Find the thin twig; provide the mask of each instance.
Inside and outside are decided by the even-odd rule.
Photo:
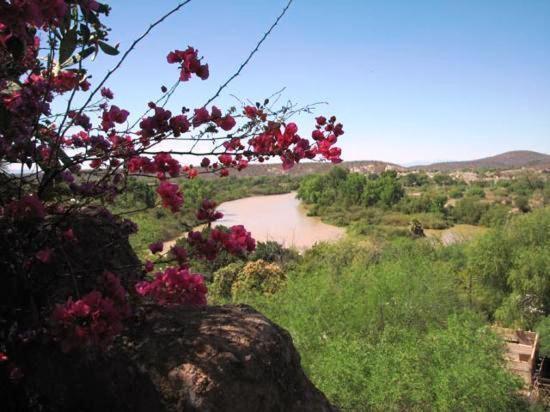
[[[263,36],[257,44],[255,48],[251,51],[246,60],[242,63],[238,69],[226,82],[221,85],[217,91],[203,106],[204,107],[211,103],[220,95],[221,91],[229,85],[242,71],[259,49],[262,44],[270,34],[275,27],[276,27],[291,5],[294,0],[289,0],[287,4],[275,21],[270,27],[267,32],[265,32]]]
[[[132,52],[139,42],[145,38],[152,30],[154,28],[191,1],[192,0],[187,0],[180,3],[177,6],[150,25],[146,31],[134,41],[115,66],[111,69],[110,69],[102,80],[90,95],[84,104],[79,110],[78,115],[82,114],[82,113],[90,102],[95,94],[97,93],[110,77],[112,74],[118,70],[131,52]],[[75,121],[73,119],[67,126],[64,130],[63,136]]]
[[[230,77],[219,87],[217,91],[203,106],[204,107],[208,106],[211,103],[219,96],[223,89],[225,89],[242,71],[258,51],[262,44],[267,38],[278,24],[285,14],[293,2],[293,0],[289,0],[287,4],[280,14],[273,23],[270,27],[264,34],[255,47],[249,54],[245,61],[241,64],[237,71]],[[199,139],[191,146],[191,151],[193,151],[199,142]]]

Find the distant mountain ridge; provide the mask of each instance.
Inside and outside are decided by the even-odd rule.
[[[521,150],[516,151],[511,151],[488,157],[478,159],[462,161],[443,162],[439,162],[426,165],[421,165],[408,167],[409,170],[453,171],[453,170],[486,168],[493,169],[513,169],[526,167],[527,168],[550,168],[550,155],[533,151]]]
[[[447,172],[468,169],[518,169],[522,168],[545,169],[550,169],[550,155],[532,151],[520,150],[512,151],[489,157],[479,159],[463,161],[435,162],[431,164],[406,167],[393,163],[375,160],[347,161],[341,162],[338,166],[346,168],[353,172],[368,173],[380,173],[386,170],[395,170],[401,172],[418,170],[431,171],[443,171]],[[287,171],[283,170],[280,163],[253,163],[239,173],[233,173],[232,176],[270,176],[287,174],[295,176],[301,176],[316,173],[325,173],[335,166],[328,162],[302,162]]]

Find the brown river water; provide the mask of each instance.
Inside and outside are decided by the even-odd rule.
[[[338,240],[344,236],[345,230],[322,222],[319,218],[307,216],[307,212],[296,197],[295,192],[278,195],[255,196],[222,203],[217,209],[224,213],[223,218],[215,223],[227,226],[242,224],[252,235],[258,241],[274,240],[288,247],[294,247],[300,250],[306,249],[318,242]],[[164,243],[164,250],[166,251],[175,244],[175,240]]]

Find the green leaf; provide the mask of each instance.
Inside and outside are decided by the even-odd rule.
[[[110,55],[115,56],[113,55],[117,55],[121,52],[118,49],[104,42],[100,41],[98,43],[102,51],[107,54]]]
[[[85,44],[90,39],[90,35],[91,35],[90,31],[87,25],[85,24],[80,24],[80,33],[82,37],[82,40]]]
[[[95,52],[97,47],[93,46],[85,49],[81,52],[72,56],[68,60],[64,61],[61,65],[62,68],[65,68],[77,63],[86,58]]]
[[[65,62],[71,57],[75,50],[77,45],[77,32],[75,28],[73,28],[65,33],[61,40],[59,52],[59,62]]]
[[[98,3],[98,13],[103,13],[107,15],[108,15],[111,9],[112,8],[108,5],[103,3]]]

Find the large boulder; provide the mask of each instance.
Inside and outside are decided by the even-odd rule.
[[[8,379],[6,362],[0,364],[0,411],[98,411],[329,411],[334,410],[321,392],[316,389],[302,371],[299,356],[288,333],[248,306],[209,306],[198,308],[168,308],[136,303],[137,313],[127,324],[125,332],[106,351],[84,350],[62,353],[58,345],[43,333],[39,315],[48,316],[55,303],[63,302],[78,289],[82,293],[92,290],[105,270],[115,272],[129,291],[142,276],[140,263],[128,242],[129,224],[100,214],[89,213],[74,217],[62,223],[73,229],[75,241],[60,241],[56,230],[49,232],[33,226],[0,224],[0,245],[5,252],[0,258],[0,266],[5,279],[0,291],[0,340],[11,337],[18,328],[38,331],[35,339],[18,338],[8,352],[24,374],[14,380]],[[20,265],[20,255],[49,244],[56,248],[54,261],[47,265],[34,265],[31,273]]]
[[[37,345],[29,354],[28,362],[36,368],[25,377],[26,384],[48,410],[63,411],[253,411],[335,411],[324,395],[314,387],[301,369],[299,356],[288,333],[247,305],[229,305],[198,308],[162,308],[155,306],[146,306],[138,319],[108,352],[101,354],[63,354],[51,347]]]

